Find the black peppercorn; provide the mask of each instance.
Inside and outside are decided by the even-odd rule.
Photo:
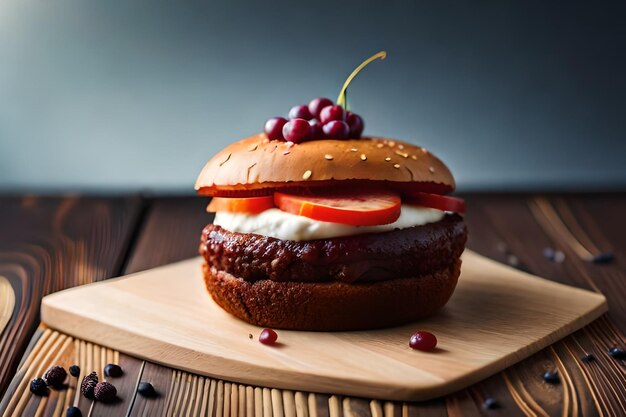
[[[117,394],[117,390],[114,385],[106,381],[97,384],[94,389],[94,396],[96,400],[106,403],[113,402],[116,398]]]
[[[77,365],[73,365],[69,367],[69,371],[70,375],[77,378],[80,374],[80,367]]]
[[[483,403],[483,408],[487,410],[495,409],[499,407],[498,401],[492,398],[487,398]]]
[[[76,407],[72,406],[71,406],[67,409],[66,413],[66,417],[82,417],[82,413],[80,409]]]
[[[609,355],[614,358],[620,360],[622,360],[626,359],[626,350],[622,349],[618,347],[613,347],[609,349]]]
[[[47,385],[45,381],[41,378],[36,378],[31,381],[30,387],[30,391],[34,394],[40,396],[45,396],[47,393]]]
[[[94,390],[98,382],[98,377],[96,372],[93,372],[83,378],[81,385],[81,392],[86,398],[90,399],[94,399]]]
[[[587,363],[591,362],[595,360],[595,356],[591,353],[587,353],[581,357],[581,360],[586,363]]]
[[[55,365],[51,367],[44,373],[43,378],[47,385],[53,387],[58,388],[62,386],[67,376],[67,372],[63,367]]]
[[[137,390],[139,394],[145,397],[155,397],[157,394],[152,384],[148,382],[141,382],[138,386]]]
[[[104,369],[104,372],[105,376],[109,377],[113,377],[115,378],[120,377],[123,375],[123,371],[121,367],[119,365],[115,364],[107,364]]]
[[[546,371],[543,375],[543,380],[551,384],[557,384],[560,382],[560,378],[557,371],[553,371]]]

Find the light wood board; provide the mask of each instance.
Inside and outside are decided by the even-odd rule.
[[[527,274],[466,251],[458,287],[448,305],[436,316],[406,326],[374,331],[344,332],[315,332],[279,331],[279,346],[271,347],[260,344],[256,339],[261,329],[232,317],[220,309],[205,291],[201,276],[201,258],[196,258],[116,279],[67,290],[44,297],[42,304],[42,321],[63,332],[143,358],[184,370],[233,381],[271,387],[396,400],[425,400],[453,392],[500,371],[592,321],[607,310],[606,301],[602,295],[556,283]],[[438,350],[430,353],[415,351],[408,347],[408,338],[416,330],[429,330],[439,338]]]

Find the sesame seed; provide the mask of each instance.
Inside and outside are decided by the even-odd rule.
[[[429,166],[429,171],[432,173],[436,172],[435,171],[435,169],[431,166],[430,168]]]
[[[383,143],[377,143],[376,147],[378,148],[382,148],[384,146]]]
[[[398,164],[394,164],[393,167],[397,169],[401,168],[400,167],[400,165]]]
[[[386,157],[385,160],[386,161],[388,162],[392,160],[391,159],[390,157]]]
[[[409,154],[398,150],[394,152],[396,153],[396,154],[401,156],[405,158],[406,158],[410,155]]]
[[[403,148],[404,150],[404,145],[400,144],[399,143],[398,148],[402,150]]]
[[[394,147],[395,145],[395,141],[389,141],[388,145],[391,147]]]
[[[416,160],[417,160],[417,156],[415,155],[411,155],[411,159]]]
[[[350,150],[353,152],[357,152],[359,150],[356,148],[351,148]]]
[[[329,154],[326,154],[325,157],[326,160],[333,160],[333,156]]]
[[[429,151],[424,148],[421,148],[422,153],[427,154],[428,152]]]
[[[302,177],[304,180],[308,180],[312,175],[312,171],[310,170],[306,170],[308,171],[305,171]]]
[[[365,154],[361,154],[360,159],[363,161],[367,160],[367,158]]]

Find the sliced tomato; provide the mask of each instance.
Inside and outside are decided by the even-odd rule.
[[[465,210],[465,204],[464,200],[459,198],[441,195],[418,192],[414,192],[407,195],[406,202],[409,204],[422,206],[446,211],[463,213]]]
[[[230,212],[241,213],[256,214],[274,207],[274,203],[273,196],[269,196],[244,198],[231,198],[213,197],[207,208],[207,212]]]
[[[307,217],[316,220],[358,226],[368,226],[392,223],[399,218],[401,210],[401,200],[399,194],[389,191],[344,191],[338,192],[326,191],[307,195],[289,194],[275,191],[274,198],[275,204],[282,210],[290,213]]]

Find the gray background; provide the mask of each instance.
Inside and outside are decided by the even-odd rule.
[[[343,80],[361,60],[384,48],[390,53],[387,60],[373,64],[354,81],[349,96],[352,108],[366,119],[366,133],[387,135],[427,146],[452,167],[461,189],[561,188],[565,189],[624,188],[626,177],[626,2],[565,3],[481,1],[465,2],[335,1],[296,2],[85,0],[0,0],[0,190],[129,190],[149,188],[158,191],[192,192],[193,181],[206,160],[227,143],[261,130],[267,117],[286,113],[291,106],[321,95],[335,99]]]

